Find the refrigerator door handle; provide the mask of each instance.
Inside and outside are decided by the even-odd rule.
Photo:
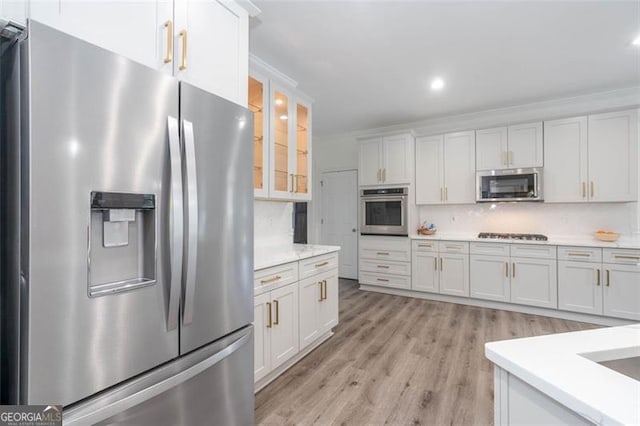
[[[183,324],[187,325],[192,323],[194,306],[197,253],[198,227],[198,199],[196,171],[195,143],[194,139],[193,124],[187,120],[183,120],[183,138],[186,169],[187,213],[187,238],[186,255],[187,261],[184,273],[184,297]]]
[[[174,117],[168,116],[168,123],[170,163],[171,185],[171,192],[170,249],[170,262],[171,270],[170,281],[169,304],[167,326],[168,331],[177,328],[179,313],[180,287],[182,274],[184,226],[183,207],[182,170],[182,159],[179,138],[179,129],[178,120]]]

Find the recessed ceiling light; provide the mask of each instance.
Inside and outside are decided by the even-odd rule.
[[[279,118],[282,120],[287,120],[288,118],[288,116],[286,115],[281,115]]]
[[[277,105],[281,105],[283,104],[283,100],[279,98],[275,100],[275,104]]]
[[[640,35],[638,35],[632,42],[633,45],[636,46],[640,46]]]
[[[434,90],[441,90],[444,86],[445,84],[443,79],[439,78],[435,78],[431,83],[431,89]]]

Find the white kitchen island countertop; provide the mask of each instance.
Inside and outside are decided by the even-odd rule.
[[[432,236],[419,235],[415,234],[410,236],[411,239],[422,240],[435,240],[458,241],[481,242],[506,243],[517,244],[541,244],[565,246],[577,246],[592,247],[611,248],[640,249],[640,237],[630,236],[621,236],[619,240],[615,242],[603,242],[598,240],[592,235],[560,236],[548,236],[548,241],[515,240],[509,239],[492,239],[478,238],[476,233],[463,233],[459,234],[455,233],[437,233]]]
[[[341,250],[339,246],[303,244],[288,244],[290,245],[267,246],[254,249],[254,269],[255,271],[287,263],[301,260]]]
[[[487,343],[485,347],[485,356],[499,367],[514,375],[561,404],[597,424],[612,425],[625,425],[640,424],[640,381],[610,369],[595,362],[635,356],[640,356],[640,324],[606,328]]]

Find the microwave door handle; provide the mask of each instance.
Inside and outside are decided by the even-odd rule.
[[[179,307],[180,297],[180,287],[182,274],[184,226],[183,207],[182,166],[182,158],[180,150],[179,133],[179,127],[177,118],[169,116],[168,121],[169,151],[171,184],[170,182],[170,201],[171,211],[169,224],[170,232],[170,278],[169,301],[167,325],[167,330],[170,331],[176,328],[178,324]]]
[[[184,303],[183,324],[187,325],[191,323],[193,319],[194,301],[195,296],[197,252],[198,222],[198,197],[196,175],[196,167],[195,146],[193,124],[187,120],[183,120],[184,151],[185,155],[186,173],[187,200],[186,204],[187,210],[187,217],[188,243],[186,247],[186,255],[187,259],[186,270],[183,275],[184,283]]]

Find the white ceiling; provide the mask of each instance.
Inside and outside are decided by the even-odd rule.
[[[253,0],[263,12],[251,21],[250,51],[271,65],[298,81],[300,89],[315,99],[313,114],[314,134],[320,136],[417,121],[429,118],[640,85],[640,47],[630,45],[631,41],[640,34],[640,1],[473,1],[469,2],[447,1],[295,1]],[[447,82],[445,88],[437,94],[429,90],[430,80],[439,75]]]

